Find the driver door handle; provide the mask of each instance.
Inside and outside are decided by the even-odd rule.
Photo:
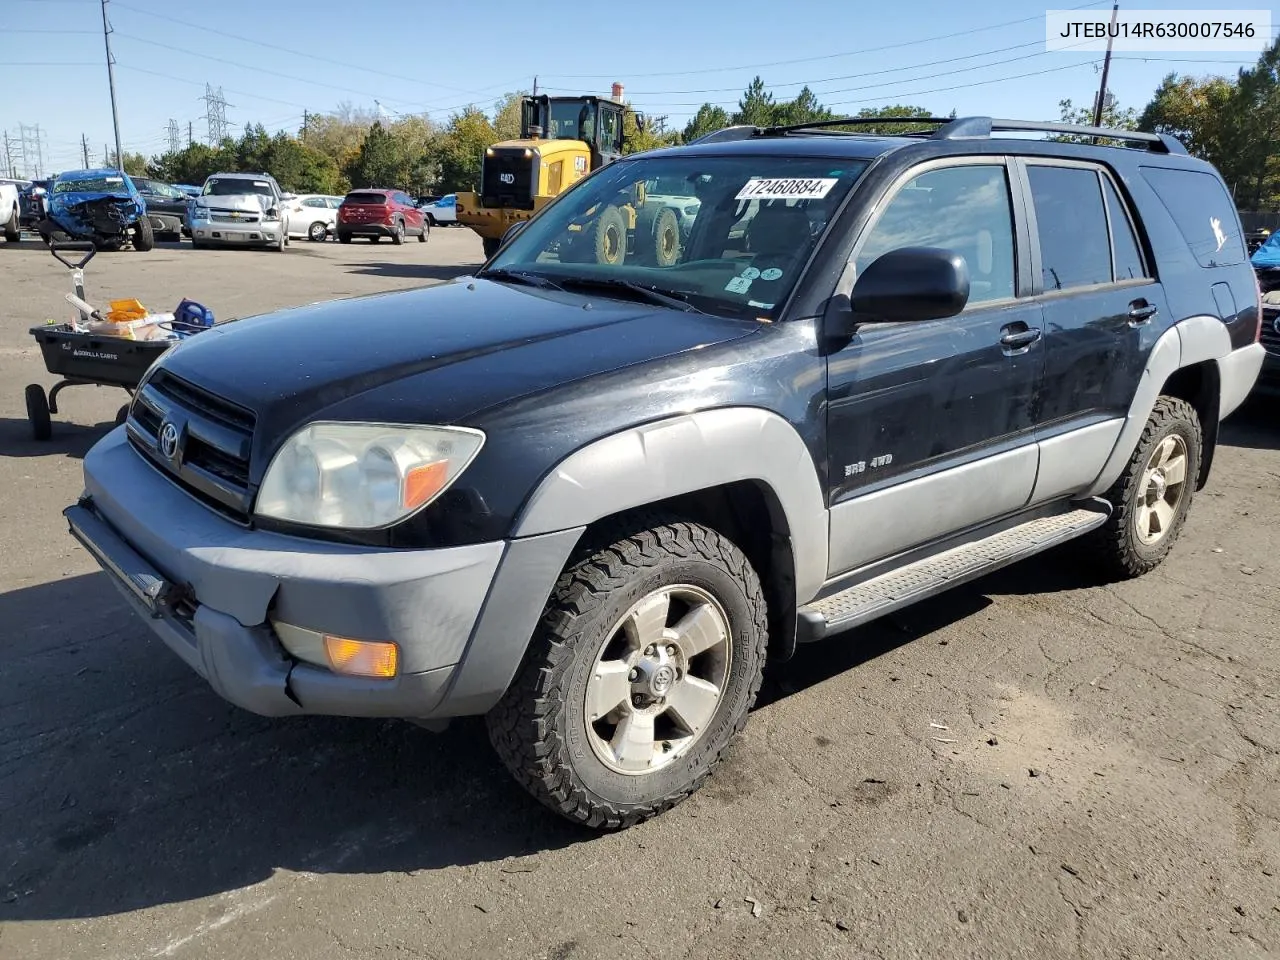
[[[1144,299],[1134,300],[1129,306],[1128,317],[1129,322],[1134,325],[1143,324],[1150,321],[1158,312],[1157,306],[1149,303]]]
[[[1024,350],[1042,338],[1042,331],[1038,328],[1030,328],[1020,322],[1004,327],[1000,339],[1000,343],[1006,350]]]

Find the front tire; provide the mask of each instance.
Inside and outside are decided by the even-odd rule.
[[[328,231],[327,225],[322,221],[318,221],[311,224],[308,230],[308,237],[311,242],[321,242],[326,239]]]
[[[16,208],[11,211],[10,217],[4,227],[4,235],[7,242],[14,243],[20,242],[21,237],[21,230],[18,210]]]
[[[640,522],[604,531],[561,575],[520,669],[505,695],[486,718],[492,744],[513,776],[539,801],[568,819],[601,829],[624,828],[664,812],[694,792],[713,771],[746,721],[761,684],[768,637],[765,601],[759,579],[744,554],[730,541],[709,528],[684,521]]]
[[[138,221],[135,227],[132,241],[135,251],[142,252],[148,252],[154,248],[155,240],[154,230],[150,221],[144,218]]]
[[[627,236],[626,222],[618,207],[609,206],[601,213],[594,225],[592,238],[595,262],[612,266],[622,265],[626,258]]]
[[[1159,397],[1123,474],[1103,497],[1113,505],[1112,515],[1092,537],[1093,553],[1111,579],[1128,579],[1145,574],[1160,564],[1176,541],[1190,508],[1202,457],[1202,429],[1197,413],[1188,402],[1174,397]]]

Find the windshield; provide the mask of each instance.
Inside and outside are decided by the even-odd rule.
[[[595,107],[593,103],[584,103],[580,101],[559,102],[552,100],[550,104],[550,113],[548,129],[544,135],[549,139],[593,139]]]
[[[621,287],[629,284],[677,298],[705,312],[734,316],[772,318],[793,288],[825,226],[866,166],[863,160],[740,156],[711,158],[678,154],[614,162],[582,181],[523,228],[480,274],[502,279],[502,270],[572,288],[575,283]],[[649,201],[649,184],[660,188]]]
[[[109,175],[86,178],[73,178],[57,181],[53,189],[53,193],[75,193],[84,192],[118,194],[128,193],[122,177],[117,175]]]
[[[272,191],[269,182],[262,180],[238,179],[212,179],[206,182],[202,192],[203,196],[221,196],[251,194],[258,194],[272,197]]]

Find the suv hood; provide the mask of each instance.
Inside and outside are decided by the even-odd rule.
[[[197,205],[206,207],[213,210],[243,212],[259,214],[263,213],[272,206],[273,198],[257,193],[200,196],[196,201]]]
[[[214,328],[182,342],[156,365],[257,414],[256,454],[268,452],[301,424],[323,418],[445,424],[458,423],[482,409],[608,371],[748,335],[758,329],[755,323],[603,298],[464,279],[430,288],[322,303],[252,318]]]

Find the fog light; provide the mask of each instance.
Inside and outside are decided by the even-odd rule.
[[[357,640],[325,634],[324,638],[325,648],[330,667],[336,672],[356,676],[379,678],[390,678],[395,676],[398,668],[398,648],[395,643]]]

